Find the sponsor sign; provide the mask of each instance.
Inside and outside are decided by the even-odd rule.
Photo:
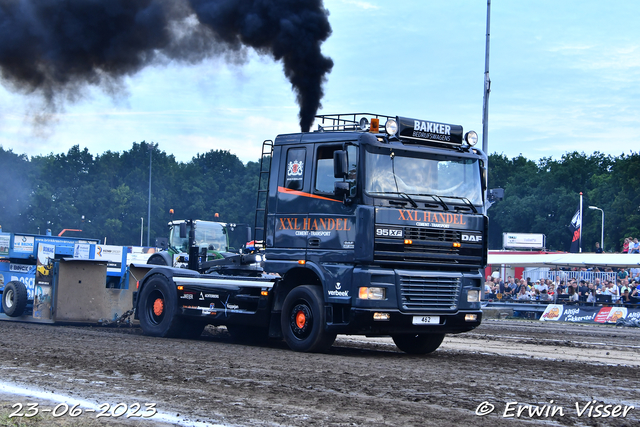
[[[564,307],[563,305],[558,305],[552,304],[547,306],[544,312],[539,319],[542,321],[555,321],[559,320],[563,313]]]
[[[34,253],[34,236],[14,235],[14,252],[27,253]]]
[[[503,233],[503,248],[506,249],[518,248],[525,249],[545,249],[545,234],[519,233]]]
[[[0,233],[0,256],[7,256],[9,255],[10,243],[10,234],[6,233]]]
[[[122,264],[123,250],[123,246],[99,245],[95,245],[95,259],[98,260],[107,261],[107,271],[112,272],[120,272]]]
[[[90,244],[86,244],[76,243],[74,246],[74,253],[73,258],[76,259],[89,259],[90,257]]]
[[[36,319],[51,319],[52,297],[52,287],[45,285],[37,285],[35,288],[35,293],[33,311],[33,317]]]
[[[627,315],[627,307],[602,307],[594,320],[597,323],[616,323],[620,319],[625,319]]]
[[[17,272],[0,272],[0,289],[3,289],[6,284],[11,281],[18,281],[24,284],[27,290],[27,296],[30,301],[34,298],[35,276],[34,272],[25,273]],[[31,267],[35,269],[35,265]]]
[[[409,139],[417,142],[421,140],[450,144],[461,145],[463,137],[463,126],[407,118],[401,117],[397,117],[398,127],[398,133],[399,137]]]
[[[53,272],[53,261],[55,258],[55,245],[50,244],[40,243],[38,246],[37,262],[36,269],[36,285],[43,286],[51,285]]]
[[[618,307],[584,306],[549,304],[540,318],[541,321],[555,321],[579,323],[599,323],[614,324],[621,319],[640,319],[640,308]]]
[[[127,247],[127,256],[126,261],[127,265],[134,263],[147,263],[148,259],[156,252],[156,247],[146,247],[134,246],[132,247]]]
[[[31,274],[35,273],[35,266],[31,265],[19,264],[10,264],[9,272],[14,272],[28,274],[32,273]]]

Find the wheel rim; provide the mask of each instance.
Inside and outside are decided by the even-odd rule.
[[[159,298],[157,298],[154,302],[153,307],[153,311],[155,316],[160,316],[163,314],[164,310],[164,303],[163,299]]]
[[[296,338],[301,340],[307,338],[311,333],[313,317],[312,312],[309,306],[306,302],[302,302],[295,305],[291,311],[290,320],[290,328]]]
[[[5,297],[5,305],[8,309],[9,308],[13,307],[14,293],[12,289],[8,289],[7,291],[6,289],[4,293]]]
[[[156,324],[161,323],[164,317],[165,313],[164,295],[160,291],[156,290],[149,295],[147,306],[147,316],[151,323]]]
[[[296,326],[301,329],[304,328],[304,327],[306,323],[306,316],[304,312],[305,311],[300,310],[302,311],[298,311],[296,315]]]

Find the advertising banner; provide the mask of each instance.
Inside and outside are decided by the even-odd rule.
[[[126,261],[127,265],[134,263],[147,263],[150,256],[156,252],[156,247],[126,247],[127,254],[126,257]]]
[[[519,233],[503,233],[503,249],[545,249],[545,234]]]
[[[107,261],[107,272],[120,272],[122,267],[123,253],[123,246],[101,245],[96,245],[95,250],[95,260]]]
[[[10,243],[10,234],[6,233],[0,233],[0,256],[7,256],[9,255]]]
[[[37,263],[36,276],[36,285],[51,285],[52,281],[53,260],[55,259],[55,245],[39,243],[38,248]]]
[[[90,249],[91,245],[90,244],[82,243],[76,243],[74,246],[74,259],[89,259],[90,257]]]
[[[32,236],[14,235],[14,252],[25,253],[34,253],[34,237]]]
[[[52,298],[52,286],[44,285],[36,285],[35,290],[35,294],[33,308],[33,317],[36,319],[51,319]]]
[[[640,308],[634,308],[618,306],[583,306],[569,305],[549,304],[540,318],[540,321],[554,321],[580,323],[588,323],[615,324],[618,320],[623,319],[627,320],[634,319],[640,319]]]

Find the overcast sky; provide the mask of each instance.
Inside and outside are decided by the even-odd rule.
[[[489,152],[538,159],[542,157],[560,158],[565,152],[576,151],[589,154],[598,151],[616,156],[638,150],[635,140],[640,114],[640,3],[636,0],[606,2],[591,0],[492,0],[491,9],[490,75],[492,83],[489,104]],[[245,162],[259,159],[261,142],[282,133],[299,132],[296,100],[280,63],[255,54],[243,65],[229,65],[220,59],[191,66],[171,64],[148,68],[125,81],[126,95],[113,98],[96,88],[88,88],[82,98],[70,103],[46,126],[33,126],[33,117],[38,111],[39,99],[11,92],[5,84],[0,89],[0,146],[29,155],[65,153],[75,144],[93,153],[130,150],[132,142],[151,141],[180,161],[189,161],[194,155],[214,149],[229,150]],[[334,69],[328,76],[320,114],[366,112],[459,124],[482,135],[483,72],[485,64],[486,0],[413,1],[363,0],[325,0],[333,33],[323,45],[323,53],[334,60]]]

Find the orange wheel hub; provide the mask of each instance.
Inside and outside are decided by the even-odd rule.
[[[297,327],[301,329],[305,326],[306,320],[306,316],[304,312],[302,311],[298,311],[298,312],[296,315],[296,323]]]
[[[154,301],[153,308],[154,315],[158,316],[162,315],[162,314],[164,310],[164,302],[162,298],[158,298]]]

